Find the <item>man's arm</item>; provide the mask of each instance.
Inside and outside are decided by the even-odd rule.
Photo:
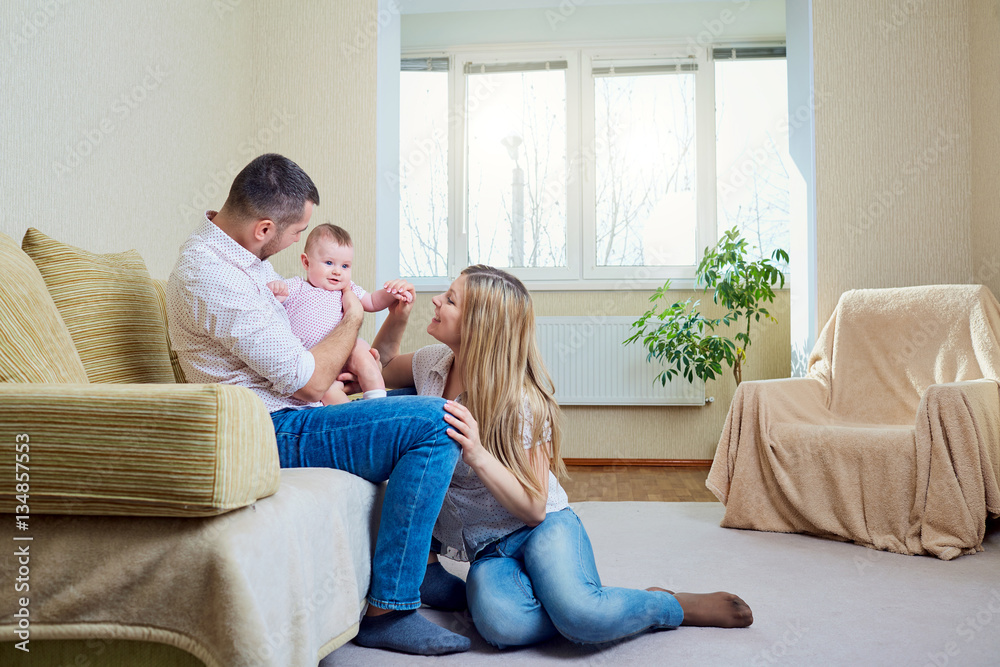
[[[347,361],[354,347],[363,319],[363,309],[356,295],[350,290],[343,290],[343,318],[333,331],[310,350],[315,360],[315,370],[305,386],[294,393],[292,397],[309,402],[319,401],[337,378]]]

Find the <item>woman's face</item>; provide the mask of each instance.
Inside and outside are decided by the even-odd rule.
[[[426,331],[439,341],[446,344],[454,350],[460,346],[462,310],[466,277],[463,273],[454,281],[446,292],[431,298],[434,306],[434,316]]]

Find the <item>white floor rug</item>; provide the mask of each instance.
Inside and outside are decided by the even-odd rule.
[[[467,615],[423,611],[430,619],[473,639],[471,652],[436,658],[422,658],[346,645],[326,658],[321,666],[430,664],[481,665],[673,665],[905,665],[946,667],[1000,665],[1000,524],[990,523],[984,552],[947,562],[931,558],[898,555],[812,537],[719,528],[723,507],[717,503],[586,502],[573,505],[590,533],[603,584],[642,588],[655,585],[674,590],[697,592],[728,590],[741,596],[753,608],[755,623],[748,629],[684,628],[643,635],[599,650],[557,639],[532,648],[498,651],[479,638]],[[446,561],[448,569],[461,573],[464,569]]]

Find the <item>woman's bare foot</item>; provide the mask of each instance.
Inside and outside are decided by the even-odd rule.
[[[674,594],[683,609],[684,615],[682,625],[731,628],[750,626],[753,621],[752,612],[748,605],[740,598],[734,594],[723,592],[704,594],[682,593]]]
[[[666,592],[672,595],[674,594],[674,592],[667,589],[665,589],[658,587],[649,587],[644,590],[649,591],[655,591]]]

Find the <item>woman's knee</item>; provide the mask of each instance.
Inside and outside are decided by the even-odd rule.
[[[530,592],[530,583],[522,580],[525,575],[517,570],[513,561],[508,562],[504,559],[497,559],[471,571],[467,581],[467,594],[469,609],[478,632],[488,643],[499,648],[530,645],[555,636],[557,632],[541,605]]]
[[[570,640],[577,643],[602,643],[608,639],[611,621],[621,615],[621,610],[612,610],[593,599],[584,598],[579,600],[567,600],[560,604],[547,606],[552,622],[560,634]]]

